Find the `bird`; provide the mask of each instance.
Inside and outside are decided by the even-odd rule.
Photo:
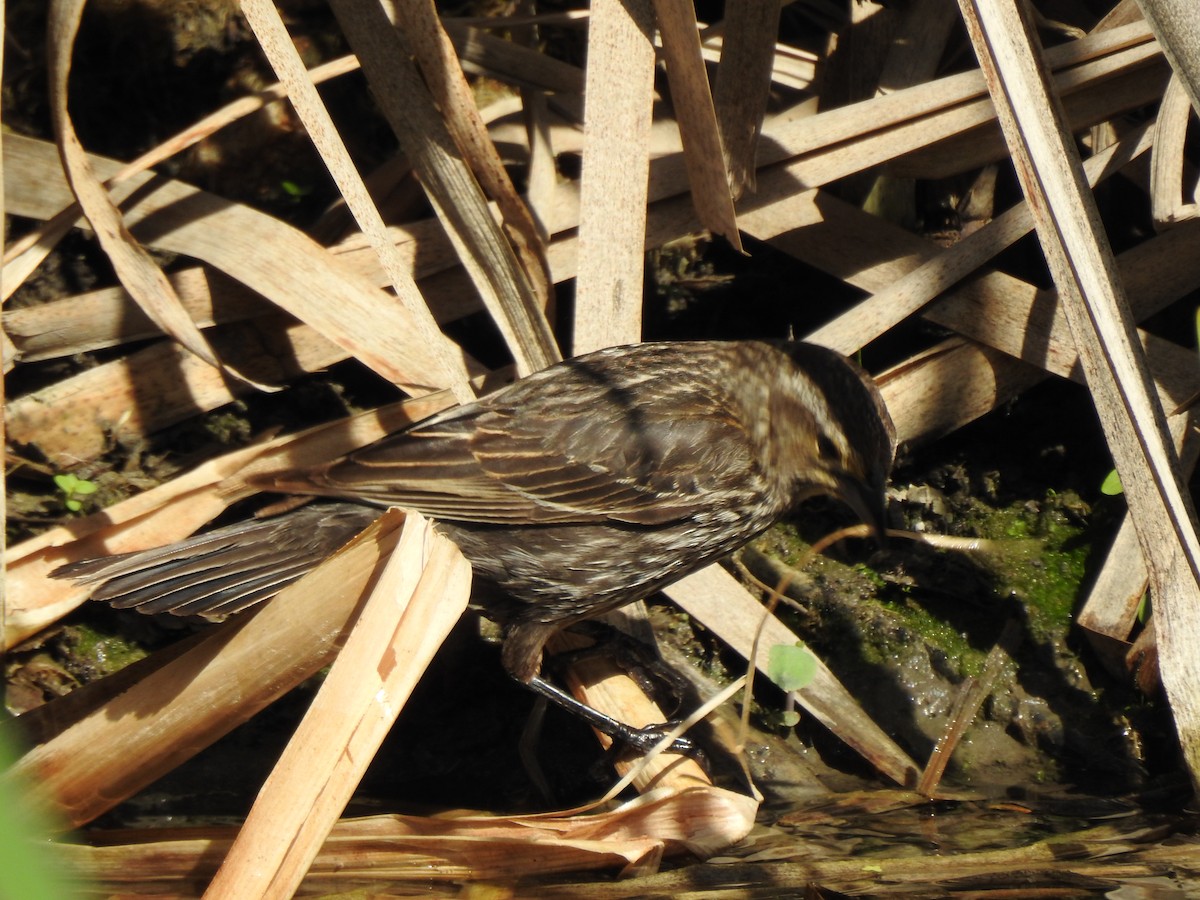
[[[825,494],[845,503],[878,535],[885,534],[886,484],[896,449],[895,430],[875,383],[856,363],[829,349],[797,341],[679,341],[616,346],[564,360],[470,403],[438,413],[346,456],[263,484],[263,489],[318,498],[290,513],[225,526],[167,546],[68,564],[53,574],[94,585],[90,597],[119,608],[220,620],[268,598],[313,568],[391,505],[417,509],[457,544],[474,569],[473,601],[502,627],[501,662],[511,676],[527,684],[539,676],[545,643],[561,629],[648,596],[745,545],[809,498]]]

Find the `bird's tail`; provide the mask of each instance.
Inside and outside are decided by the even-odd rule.
[[[90,597],[122,609],[131,608],[147,614],[169,613],[217,622],[268,598],[303,576],[378,517],[380,510],[353,503],[314,503],[272,518],[253,519],[210,531],[164,547],[71,563],[54,570],[53,576],[96,585]]]

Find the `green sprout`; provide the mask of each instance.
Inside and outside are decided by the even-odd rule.
[[[78,512],[83,508],[84,500],[78,499],[95,493],[99,487],[93,482],[70,473],[54,475],[53,479],[55,484],[63,496],[66,508],[72,512]]]

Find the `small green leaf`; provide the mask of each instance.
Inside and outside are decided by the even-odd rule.
[[[95,483],[77,476],[71,473],[64,473],[53,476],[53,481],[62,494],[65,507],[72,512],[79,512],[84,504],[77,498],[95,493],[98,487]]]
[[[1100,489],[1103,494],[1110,496],[1117,496],[1123,494],[1123,487],[1119,475],[1114,468],[1107,475],[1102,484]]]
[[[777,644],[769,649],[768,677],[784,691],[793,691],[808,685],[816,674],[816,658],[804,644],[798,643],[794,645]]]

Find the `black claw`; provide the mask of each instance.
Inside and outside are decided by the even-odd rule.
[[[535,676],[527,685],[531,690],[582,719],[594,728],[626,747],[644,755],[660,742],[679,723],[671,722],[639,728],[630,726],[581,702],[567,692],[539,676]],[[674,752],[702,759],[703,755],[694,742],[684,736],[675,739],[668,749]]]

